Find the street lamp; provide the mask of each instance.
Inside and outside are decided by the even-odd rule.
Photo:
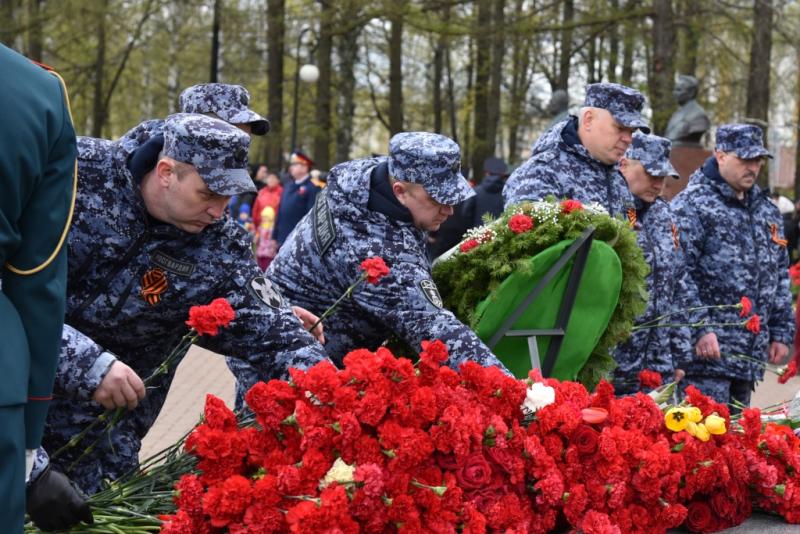
[[[296,144],[297,140],[297,120],[298,114],[299,84],[300,80],[309,83],[315,83],[319,77],[319,70],[314,64],[306,64],[300,67],[300,54],[303,36],[311,29],[305,25],[301,30],[298,36],[295,59],[296,63],[296,68],[294,82],[294,92],[293,109],[291,129],[291,150],[295,151],[297,148]]]

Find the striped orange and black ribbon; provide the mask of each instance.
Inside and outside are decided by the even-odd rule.
[[[672,235],[674,247],[677,250],[680,246],[679,234],[677,226],[673,223],[672,226]]]
[[[627,215],[629,222],[629,228],[634,229],[637,221],[637,217],[636,210],[633,208],[627,208]]]
[[[146,302],[152,306],[156,305],[161,300],[161,296],[166,290],[168,286],[167,280],[164,272],[160,269],[151,269],[150,271],[146,272],[142,278],[142,284],[141,295]]]
[[[780,246],[785,248],[789,242],[787,240],[780,237],[778,233],[778,227],[776,223],[772,223],[770,227],[771,237],[772,241]]]

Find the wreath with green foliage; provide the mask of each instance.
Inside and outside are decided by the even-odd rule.
[[[617,366],[610,354],[611,349],[629,336],[635,319],[646,309],[647,297],[645,278],[650,270],[637,243],[636,233],[630,229],[628,222],[611,216],[598,204],[583,204],[574,200],[556,201],[552,198],[543,201],[527,202],[509,208],[496,220],[469,231],[452,254],[434,265],[433,276],[445,304],[460,320],[475,330],[476,324],[475,309],[513,272],[530,272],[533,268],[530,258],[563,240],[577,239],[589,225],[595,228],[594,238],[611,246],[619,257],[622,269],[622,282],[618,302],[605,331],[578,375],[578,380],[591,389]]]

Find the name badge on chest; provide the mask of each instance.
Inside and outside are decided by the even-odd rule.
[[[327,202],[326,193],[323,191],[316,196],[312,218],[315,244],[321,256],[325,254],[336,238],[336,233],[334,223]]]

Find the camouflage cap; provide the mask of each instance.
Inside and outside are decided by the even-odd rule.
[[[441,135],[424,132],[403,132],[393,136],[389,143],[389,174],[398,180],[420,184],[433,199],[442,204],[455,205],[473,196],[474,192],[460,171],[460,148],[453,140]]]
[[[584,103],[584,107],[602,108],[608,110],[616,121],[625,127],[638,129],[649,134],[650,130],[647,123],[641,115],[641,111],[644,103],[644,97],[639,91],[620,84],[612,83],[594,83],[586,86],[586,95]]]
[[[179,97],[179,105],[182,113],[213,113],[223,120],[231,124],[250,124],[253,135],[264,135],[269,131],[270,125],[267,119],[249,109],[250,94],[243,86],[230,84],[212,83],[205,83],[192,86],[184,90]]]
[[[631,144],[625,153],[625,157],[631,160],[639,161],[643,166],[647,173],[653,176],[671,176],[676,179],[680,177],[670,161],[671,142],[667,139],[659,136],[635,132],[633,136]]]
[[[221,120],[203,115],[179,113],[168,116],[164,123],[164,155],[194,166],[210,190],[215,193],[228,196],[248,192],[255,192],[256,188],[248,173],[247,158],[250,136],[243,131]]]
[[[762,157],[773,157],[763,144],[763,134],[762,129],[758,126],[750,124],[726,124],[721,126],[717,129],[716,138],[716,149],[725,152],[731,152],[743,159],[750,159]]]

